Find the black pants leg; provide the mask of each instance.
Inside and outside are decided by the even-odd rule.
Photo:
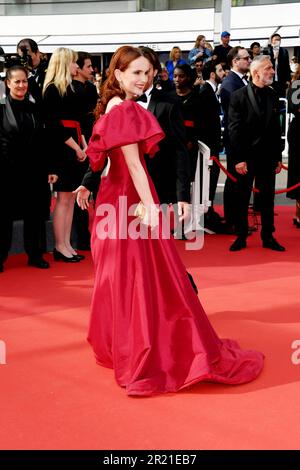
[[[255,192],[253,196],[253,207],[254,211],[256,211],[260,212],[261,208],[261,193],[259,192]],[[254,186],[258,189],[261,185],[260,180],[259,182],[260,176],[256,175],[255,180]]]
[[[45,221],[41,214],[36,214],[25,212],[23,222],[24,247],[27,254],[30,259],[40,259],[43,255],[43,235],[45,232]]]
[[[9,251],[11,247],[12,238],[13,222],[13,218],[12,213],[7,210],[4,210],[4,214],[3,212],[1,216],[0,233],[0,264],[3,264],[6,260],[8,256]]]
[[[225,219],[227,224],[236,225],[237,221],[236,207],[237,189],[237,184],[227,177],[225,184],[223,196],[224,214]],[[226,147],[227,169],[234,177],[235,175],[235,165],[231,161],[230,151]]]
[[[258,188],[260,192],[261,220],[262,227],[261,232],[261,236],[262,240],[270,238],[275,230],[274,223],[274,208],[275,186],[275,170],[273,168],[264,170],[263,175],[260,173],[258,178],[259,184]]]
[[[240,175],[237,173],[235,173],[236,178],[237,176],[235,205],[236,217],[236,231],[238,236],[246,239],[248,234],[248,208],[252,190],[254,177],[253,171],[248,167],[248,173],[245,175]]]
[[[212,204],[213,204],[214,198],[215,198],[216,190],[220,172],[220,169],[214,160],[212,167],[211,165],[210,170],[210,183],[209,194],[209,198]]]
[[[77,246],[89,246],[90,242],[89,221],[89,215],[88,210],[82,210],[76,202],[74,207],[73,224],[73,228],[75,232],[77,240]]]

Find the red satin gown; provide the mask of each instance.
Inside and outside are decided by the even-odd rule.
[[[159,203],[152,181],[148,175],[144,159],[145,153],[152,154],[157,150],[156,146],[164,135],[155,118],[152,114],[133,101],[125,100],[99,119],[95,125],[87,151],[92,169],[96,171],[102,168],[106,157],[110,159],[111,165],[107,176],[102,178],[96,204],[96,211],[92,237],[92,252],[95,268],[95,279],[88,339],[93,348],[98,363],[106,367],[113,368],[117,383],[126,389],[127,394],[143,396],[178,391],[200,381],[210,381],[228,384],[240,384],[254,380],[263,368],[263,353],[249,350],[242,350],[234,340],[219,339],[208,319],[190,283],[184,266],[177,252],[173,239],[164,239],[161,230],[158,239],[126,238],[124,231],[131,222],[138,220],[133,215],[127,219],[126,199],[128,206],[139,203],[140,198],[135,188],[120,146],[138,142],[140,159],[147,175],[154,201]],[[117,217],[108,223],[104,204],[109,204]],[[107,232],[107,237],[103,236],[103,226]]]

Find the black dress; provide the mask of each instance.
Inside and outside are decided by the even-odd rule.
[[[57,170],[58,180],[54,187],[54,191],[59,191],[70,192],[74,190],[80,185],[82,178],[82,168],[84,163],[77,160],[76,152],[65,143],[71,136],[79,144],[81,144],[76,126],[82,128],[82,121],[83,119],[81,97],[76,93],[69,86],[65,95],[62,97],[54,84],[50,84],[45,91],[43,108],[46,130],[48,150],[50,153],[50,159],[55,162]],[[62,123],[67,121],[73,123],[73,127],[67,127]]]
[[[190,159],[191,177],[192,182],[195,176],[198,154],[198,143],[200,131],[200,108],[199,95],[193,90],[186,95],[182,96],[178,95],[178,99],[181,101],[182,107],[182,111],[186,133],[188,151]]]
[[[300,182],[300,155],[299,151],[300,147],[300,113],[299,111],[300,107],[299,103],[295,105],[292,100],[293,92],[295,97],[299,96],[300,85],[296,88],[289,88],[287,98],[288,96],[288,102],[289,112],[294,114],[294,118],[290,124],[288,132],[289,153],[288,154],[288,187],[294,186],[296,184]],[[300,200],[300,186],[294,190],[287,192],[286,196],[291,199]]]

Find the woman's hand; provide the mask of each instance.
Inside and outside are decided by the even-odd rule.
[[[78,148],[76,151],[77,159],[80,162],[84,162],[87,157],[86,152],[85,154],[85,150],[84,150],[79,147]]]
[[[159,225],[159,210],[157,206],[153,203],[152,204],[146,205],[141,204],[141,207],[139,207],[139,215],[138,215],[140,219],[142,224],[149,226],[153,229]]]
[[[76,197],[76,200],[79,207],[83,210],[88,209],[89,205],[89,197],[91,193],[90,192],[87,188],[82,185],[72,192]]]
[[[56,183],[57,179],[58,181],[58,176],[55,174],[49,174],[48,177],[48,182],[49,184],[53,184]]]
[[[146,223],[153,229],[159,225],[159,210],[155,204],[151,204],[150,206],[146,207],[146,215],[144,219],[143,223]]]

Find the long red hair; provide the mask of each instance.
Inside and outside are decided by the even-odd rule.
[[[118,81],[115,76],[115,70],[118,69],[122,71],[126,70],[131,62],[140,57],[144,55],[141,50],[132,46],[122,46],[116,51],[112,57],[109,67],[108,77],[105,81],[100,90],[100,100],[99,100],[95,110],[95,116],[97,120],[105,111],[107,104],[113,96],[118,96],[122,99],[125,99],[126,94],[122,89]]]

